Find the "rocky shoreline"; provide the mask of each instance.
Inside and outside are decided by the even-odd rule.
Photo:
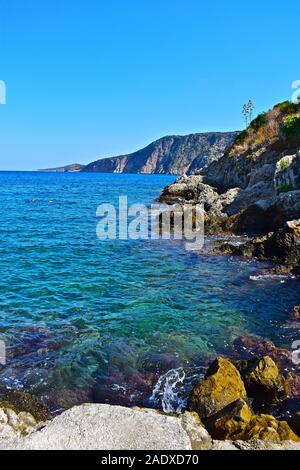
[[[127,408],[118,406],[95,404],[85,404],[71,408],[51,420],[48,409],[33,396],[24,392],[7,391],[5,397],[0,403],[0,449],[69,449],[122,450],[265,450],[300,450],[300,403],[297,411],[287,420],[276,419],[273,415],[261,412],[257,415],[256,410],[270,407],[274,411],[287,400],[300,393],[300,387],[293,383],[293,378],[288,374],[283,375],[270,355],[264,357],[247,360],[236,360],[219,357],[210,365],[204,378],[198,381],[190,394],[187,410],[180,414],[142,408]],[[263,345],[280,358],[288,353],[284,350],[278,350],[271,344]]]
[[[4,390],[0,395],[0,449],[30,449],[169,450],[300,450],[300,382],[299,367],[293,362],[291,352],[277,347],[268,340],[263,341],[253,337],[240,337],[233,342],[229,357],[218,357],[208,367],[205,377],[198,380],[190,394],[186,412],[179,414],[169,414],[156,410],[97,404],[87,404],[73,407],[51,420],[48,408],[26,392]],[[300,269],[300,105],[284,102],[256,118],[219,160],[210,164],[201,174],[181,177],[163,190],[158,202],[174,206],[185,203],[204,204],[206,234],[220,237],[244,234],[249,240],[238,244],[220,240],[214,248],[215,253],[267,260],[277,263],[272,273],[299,275]],[[287,320],[296,324],[300,319],[300,306],[295,306]]]

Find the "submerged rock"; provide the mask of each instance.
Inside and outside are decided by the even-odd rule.
[[[208,370],[204,380],[199,382],[193,389],[189,398],[188,406],[189,410],[197,412],[201,418],[208,418],[221,410],[228,405],[240,399],[246,397],[246,392],[244,384],[238,371],[232,363],[226,359],[220,357],[214,361]]]
[[[293,368],[292,355],[291,351],[283,348],[276,347],[270,340],[264,339],[259,338],[254,336],[241,336],[234,340],[229,351],[230,356],[238,360],[242,359],[246,360],[255,359],[265,356],[270,356],[276,364],[282,374],[287,368]]]

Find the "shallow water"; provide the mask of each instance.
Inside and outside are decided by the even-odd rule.
[[[219,353],[226,353],[235,338],[248,334],[271,339],[276,345],[291,349],[292,341],[299,338],[299,329],[286,327],[286,312],[299,301],[299,279],[263,278],[255,276],[265,264],[203,253],[187,252],[181,241],[99,241],[96,236],[96,207],[103,202],[116,203],[119,195],[128,195],[129,201],[151,204],[162,188],[174,180],[173,176],[139,175],[14,173],[0,173],[0,206],[1,228],[0,263],[0,338],[7,344],[7,365],[0,370],[0,383],[28,390],[43,398],[56,410],[88,399],[112,403],[160,405],[171,389],[170,403],[174,409],[184,402],[186,392],[194,376],[201,374],[209,359]],[[180,369],[174,389],[174,376],[158,379],[169,371]]]

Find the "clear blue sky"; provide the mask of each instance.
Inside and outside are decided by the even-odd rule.
[[[250,97],[255,101],[257,113],[291,97],[291,82],[300,78],[299,0],[273,1],[254,0],[247,2],[228,0],[28,0],[0,0],[0,80],[5,80],[7,87],[7,105],[0,105],[0,169],[34,169],[76,162],[87,163],[95,159],[134,151],[164,135],[219,130],[234,130],[242,127],[241,106]]]

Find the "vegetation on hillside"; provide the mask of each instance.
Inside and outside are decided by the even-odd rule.
[[[261,114],[251,121],[249,125],[237,138],[231,148],[227,151],[227,155],[231,156],[244,155],[250,157],[260,149],[269,148],[280,151],[289,151],[298,150],[300,145],[300,104],[295,104],[286,100],[285,102],[278,104],[271,110]]]

